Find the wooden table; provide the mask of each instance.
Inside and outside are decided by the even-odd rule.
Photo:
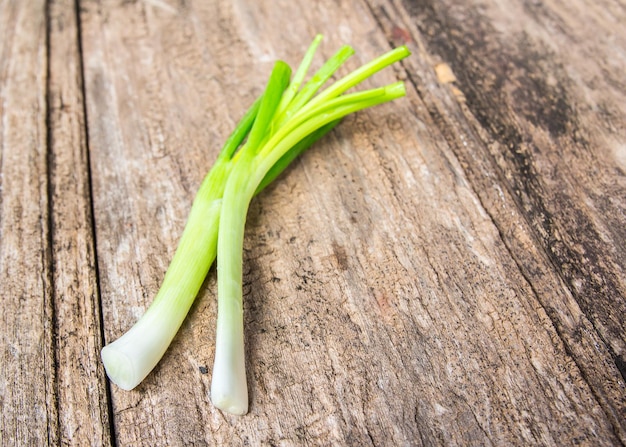
[[[0,445],[138,445],[391,446],[470,445],[626,445],[626,7],[622,0],[455,1],[451,0],[136,1],[2,0],[0,4],[0,283],[2,298],[0,337]],[[246,343],[251,412],[243,418],[220,413],[209,402],[216,310],[216,272],[212,269],[185,323],[158,367],[133,392],[109,384],[98,355],[102,345],[125,332],[151,303],[173,254],[195,192],[229,132],[264,85],[274,60],[281,58],[295,66],[316,32],[326,35],[314,66],[346,42],[358,51],[342,73],[402,43],[414,54],[400,65],[377,75],[368,86],[405,80],[408,97],[352,116],[302,157],[253,202],[248,216],[244,262]]]

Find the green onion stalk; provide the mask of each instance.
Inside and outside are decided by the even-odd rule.
[[[404,46],[392,50],[335,82],[323,91],[318,91],[354,52],[350,46],[344,46],[304,83],[306,76],[322,37],[318,34],[312,43],[293,77],[289,66],[281,60],[275,63],[264,92],[247,112],[225,144],[212,168],[205,178],[194,201],[176,252],[157,295],[147,311],[128,332],[102,349],[102,359],[109,379],[125,390],[133,389],[147,376],[164,354],[187,314],[213,262],[217,255],[218,308],[215,355],[211,387],[211,400],[216,407],[226,412],[241,415],[248,412],[248,401],[245,362],[242,283],[243,243],[246,218],[251,200],[280,174],[296,157],[335,127],[346,115],[405,96],[404,86],[400,81],[383,87],[352,93],[345,93],[382,69],[408,56],[411,52]]]

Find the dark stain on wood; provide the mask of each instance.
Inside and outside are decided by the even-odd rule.
[[[499,40],[498,33],[481,14],[469,6],[452,8],[438,2],[406,0],[404,4],[424,37],[430,50],[451,65],[457,79],[456,84],[465,96],[468,109],[501,150],[496,156],[503,157],[504,163],[493,160],[518,202],[518,207],[535,229],[535,237],[540,241],[554,266],[560,273],[583,310],[599,329],[611,351],[615,365],[626,381],[625,354],[610,341],[624,339],[622,315],[626,315],[625,302],[611,298],[623,295],[624,291],[610,260],[604,261],[610,253],[598,229],[572,197],[565,192],[546,190],[546,183],[568,181],[557,170],[551,178],[538,172],[536,156],[543,151],[559,150],[565,153],[575,151],[591,152],[584,130],[579,127],[576,108],[567,88],[572,83],[557,56],[543,44],[524,33],[517,35],[515,42]],[[533,126],[548,133],[555,146],[549,148],[532,133],[524,130],[527,126],[525,120]],[[606,211],[618,225],[611,226],[621,236],[625,218],[612,209]],[[617,253],[624,253],[624,239],[617,239]]]
[[[337,243],[338,242],[333,242],[332,247],[333,252],[337,267],[342,271],[345,271],[349,269],[349,261],[347,253],[344,247]]]

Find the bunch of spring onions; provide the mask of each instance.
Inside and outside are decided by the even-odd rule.
[[[186,316],[216,256],[218,260],[218,311],[215,356],[211,388],[211,400],[218,409],[234,414],[246,414],[248,403],[245,363],[242,292],[242,273],[244,226],[249,205],[254,196],[272,181],[303,151],[328,132],[348,114],[404,96],[404,86],[400,81],[383,87],[352,93],[345,93],[380,70],[410,55],[406,47],[399,47],[366,64],[319,92],[321,88],[354,52],[350,46],[344,46],[333,56],[305,83],[306,76],[321,38],[317,35],[292,79],[290,66],[281,61],[275,63],[265,90],[244,116],[224,145],[214,165],[205,178],[193,203],[185,229],[157,296],[145,313],[128,332],[102,349],[101,355],[109,379],[123,389],[129,390],[138,385],[156,365],[165,352]]]

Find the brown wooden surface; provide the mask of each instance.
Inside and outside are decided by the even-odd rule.
[[[0,288],[3,300],[0,334],[0,445],[373,445],[626,445],[626,79],[626,4],[618,0],[469,1],[435,0],[289,1],[1,1],[0,6]],[[209,399],[216,307],[215,270],[211,271],[189,316],[161,363],[139,387],[129,393],[107,383],[98,349],[128,329],[154,297],[174,250],[196,190],[229,132],[264,85],[274,60],[282,58],[295,67],[316,32],[325,35],[316,64],[347,42],[358,51],[343,72],[398,45],[407,44],[414,54],[400,65],[376,76],[369,86],[404,79],[408,98],[350,117],[253,201],[248,217],[245,247],[245,316],[251,412],[242,418],[215,411]]]

